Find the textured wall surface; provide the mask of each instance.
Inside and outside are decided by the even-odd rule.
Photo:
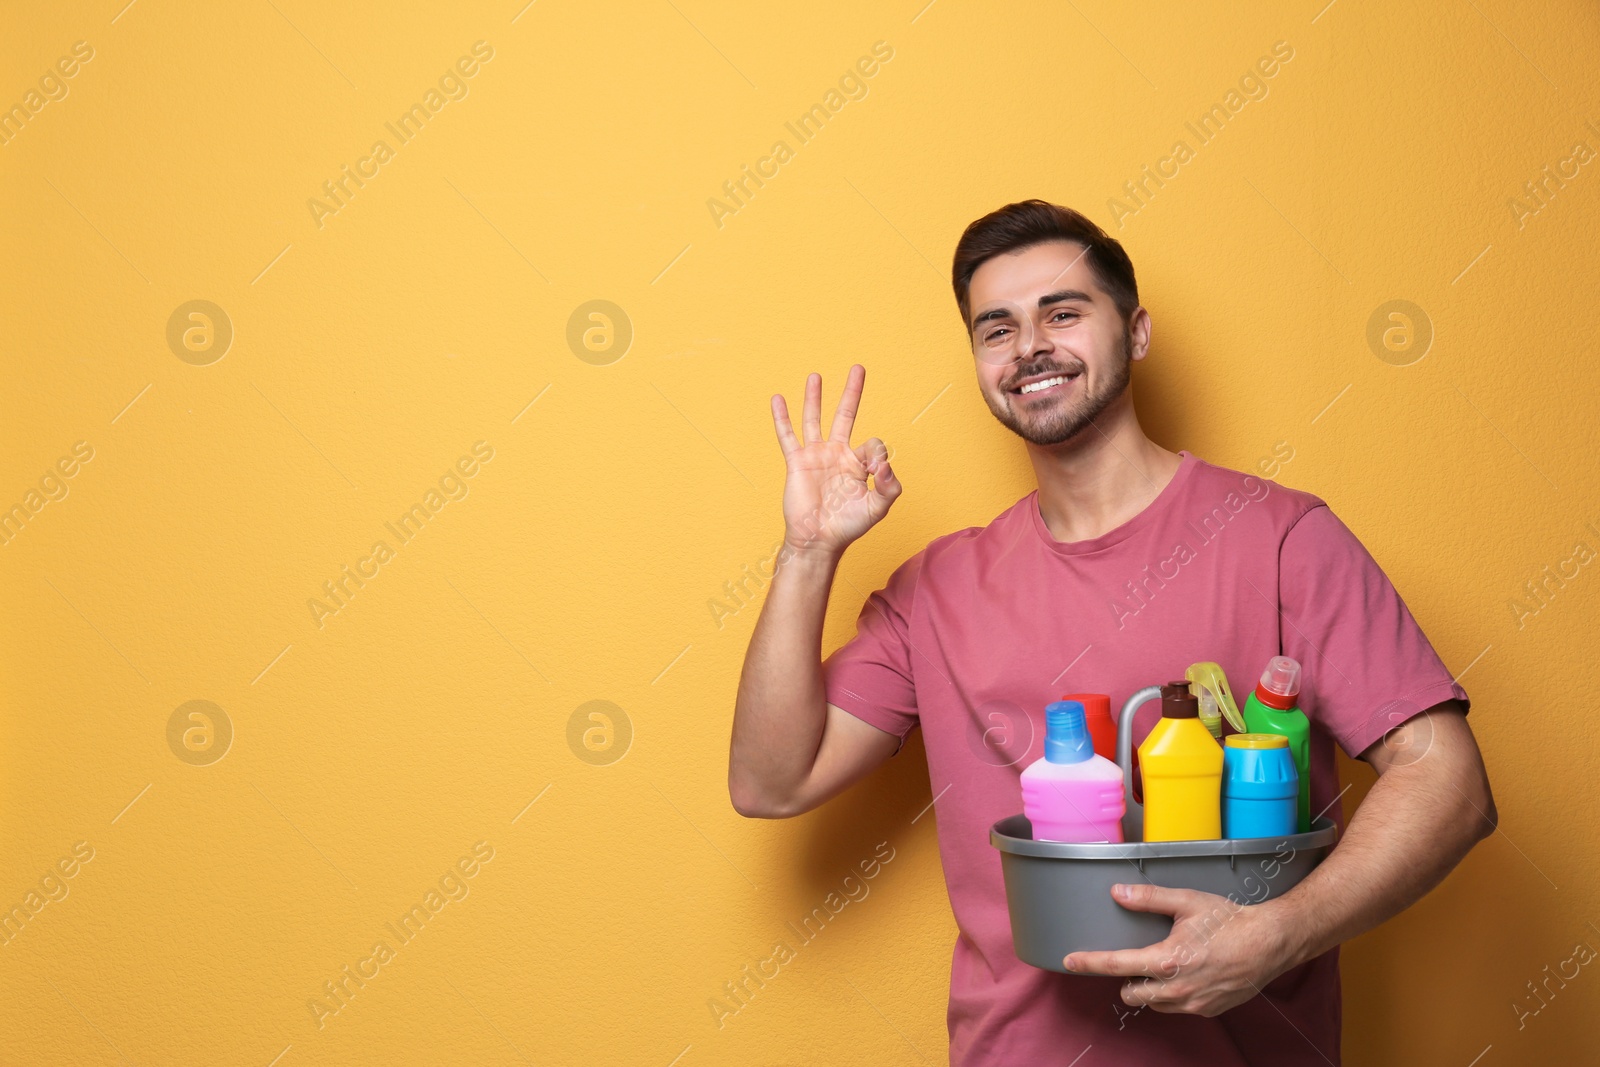
[[[949,255],[968,221],[1008,201],[1038,196],[1081,208],[1128,246],[1156,329],[1135,393],[1155,439],[1237,468],[1290,448],[1277,480],[1321,494],[1364,540],[1470,693],[1504,822],[1437,892],[1345,950],[1346,1045],[1350,1063],[1575,1063],[1600,1003],[1600,975],[1572,960],[1597,948],[1594,653],[1600,604],[1595,338],[1600,210],[1600,18],[1586,3],[1266,4],[822,4],[788,12],[700,0],[368,6],[108,0],[11,10],[0,44],[5,389],[0,392],[0,908],[0,1061],[9,1064],[625,1063],[629,1064],[942,1063],[952,938],[920,739],[855,790],[792,822],[745,821],[730,808],[724,780],[733,694],[780,526],[781,463],[766,400],[821,370],[830,409],[850,362],[869,369],[858,433],[890,442],[907,495],[845,559],[828,613],[826,649],[849,638],[863,597],[933,536],[990,519],[1033,486],[1021,447],[984,409],[948,284]],[[774,978],[729,1015],[709,1003],[782,940],[792,949]],[[789,931],[866,863],[876,873],[810,943]],[[1371,775],[1347,763],[1353,805]]]

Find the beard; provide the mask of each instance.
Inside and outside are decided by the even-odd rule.
[[[1035,413],[1019,412],[1010,405],[1011,393],[1002,390],[998,399],[987,392],[983,393],[986,404],[997,419],[1010,430],[1033,445],[1053,446],[1070,440],[1092,423],[1125,391],[1131,379],[1131,330],[1125,325],[1123,342],[1124,358],[1115,364],[1110,377],[1091,391],[1087,390],[1075,397]],[[1045,373],[1078,371],[1081,382],[1086,370],[1079,360],[1074,365],[1064,367],[1053,363],[1019,367],[1011,380]]]

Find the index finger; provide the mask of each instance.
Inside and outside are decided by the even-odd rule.
[[[848,446],[858,408],[864,380],[864,368],[859,364],[854,364],[850,369],[845,386],[830,429],[829,439],[842,443]]]
[[[1163,978],[1172,976],[1158,973],[1157,968],[1160,963],[1171,960],[1170,946],[1164,941],[1143,949],[1104,951],[1077,952],[1067,955],[1064,962],[1069,972],[1084,974],[1129,977]]]

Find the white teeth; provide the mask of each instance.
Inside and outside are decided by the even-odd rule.
[[[1067,381],[1066,376],[1058,376],[1025,385],[1018,392],[1025,394],[1039,391]]]

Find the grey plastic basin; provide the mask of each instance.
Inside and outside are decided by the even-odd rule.
[[[1277,838],[1159,842],[1142,842],[1142,810],[1131,795],[1132,716],[1145,701],[1159,696],[1159,687],[1146,687],[1133,695],[1120,712],[1117,760],[1123,768],[1127,809],[1123,822],[1126,843],[1064,843],[1033,840],[1030,822],[1021,813],[998,821],[991,829],[990,842],[999,852],[1017,958],[1036,967],[1066,974],[1062,959],[1070,952],[1140,948],[1165,940],[1173,927],[1170,916],[1125,910],[1110,897],[1111,885],[1141,883],[1197,890],[1226,897],[1243,906],[1256,904],[1291,890],[1326,856],[1337,840],[1337,829],[1331,818],[1318,817],[1309,832]],[[1220,905],[1216,923],[1227,922],[1228,908]]]

